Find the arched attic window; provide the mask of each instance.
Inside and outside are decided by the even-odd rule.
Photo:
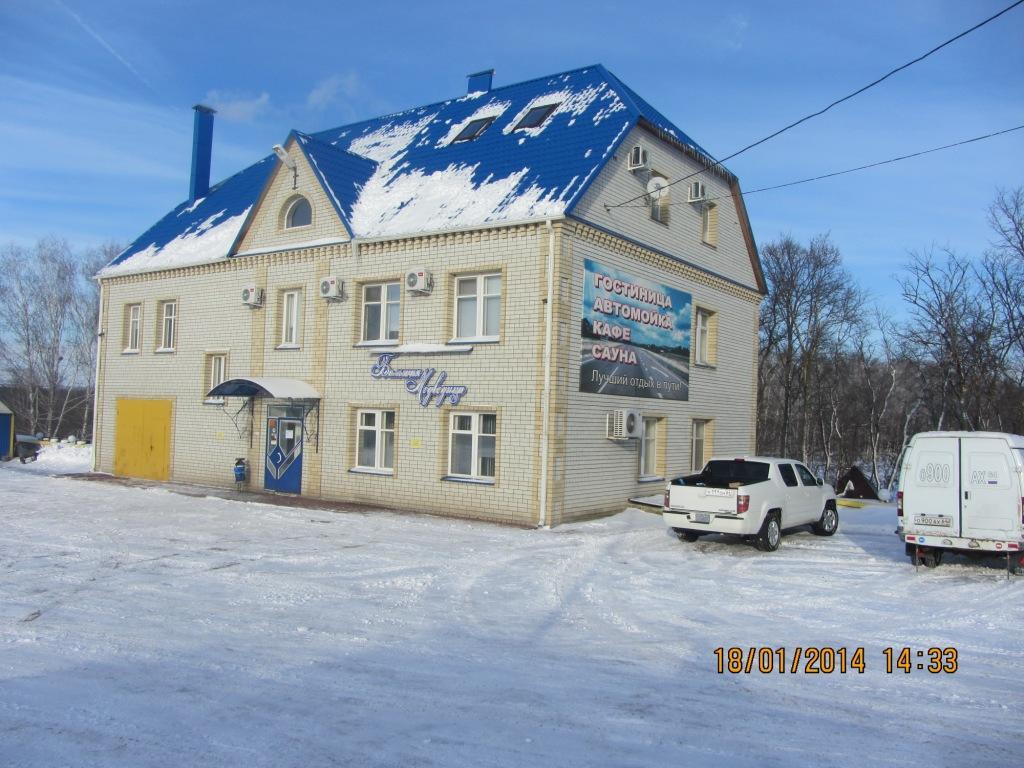
[[[287,202],[285,207],[284,228],[293,228],[307,226],[312,223],[312,209],[308,200],[300,195]]]

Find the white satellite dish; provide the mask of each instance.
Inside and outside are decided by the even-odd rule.
[[[652,198],[656,200],[667,194],[667,190],[668,184],[666,178],[654,176],[647,182],[647,192]]]

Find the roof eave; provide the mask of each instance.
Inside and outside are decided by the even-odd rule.
[[[759,291],[763,295],[768,295],[767,286],[752,229],[742,193],[737,179],[733,176],[729,182],[730,189],[743,237]]]
[[[679,149],[696,161],[704,165],[707,171],[714,173],[730,183],[736,181],[736,176],[712,157],[675,137],[641,115],[638,120],[638,125],[653,133],[659,138]]]

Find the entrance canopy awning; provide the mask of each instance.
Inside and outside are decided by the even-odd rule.
[[[310,400],[320,400],[321,396],[314,388],[305,382],[297,379],[270,377],[237,377],[225,381],[210,390],[207,394],[207,398],[233,397],[267,397],[275,399]]]

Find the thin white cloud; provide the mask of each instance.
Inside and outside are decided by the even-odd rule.
[[[267,92],[263,92],[258,96],[249,98],[235,94],[227,93],[215,90],[207,91],[204,103],[216,109],[219,117],[229,120],[244,122],[251,121],[267,110],[270,104],[270,97]]]
[[[323,109],[335,102],[340,96],[353,97],[360,88],[360,81],[357,74],[350,72],[345,74],[334,74],[320,81],[309,93],[306,104],[310,109]]]
[[[87,24],[81,16],[68,7],[60,0],[53,1],[68,14],[81,28],[137,78],[143,85],[151,91],[155,92],[155,90],[149,81],[103,37],[89,25]]]
[[[742,48],[745,42],[746,33],[750,25],[749,20],[745,14],[734,12],[727,17],[725,24],[725,28],[724,41],[726,46],[733,50],[738,50]]]

